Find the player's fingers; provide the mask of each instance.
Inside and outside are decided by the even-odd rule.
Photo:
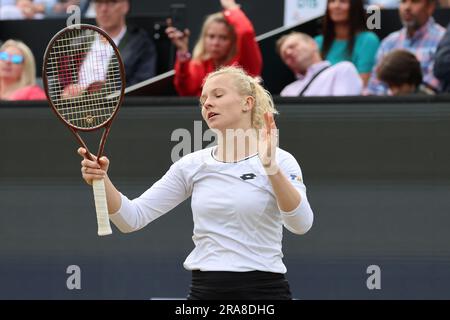
[[[77,153],[84,158],[85,158],[86,150],[85,148],[81,147],[80,146],[77,150]]]
[[[83,167],[96,169],[100,169],[100,165],[95,161],[92,161],[86,158],[81,161],[82,168]]]
[[[93,180],[99,180],[104,179],[104,176],[100,176],[91,174],[83,174],[83,178],[87,184],[92,185]]]
[[[94,161],[96,160],[96,156],[92,155],[93,154],[88,154],[87,150],[85,148],[81,147],[79,148],[78,148],[77,152],[85,159],[93,159]]]
[[[264,118],[265,126],[265,130],[266,128],[268,132],[270,132],[271,126],[270,120],[270,116],[268,112],[264,113]]]
[[[107,171],[109,167],[109,163],[110,163],[108,158],[104,156],[103,156],[99,159],[99,163],[100,165],[103,170]]]
[[[100,180],[104,179],[104,176],[102,176],[91,174],[85,174],[84,173],[83,178],[88,184],[92,184],[92,181],[95,180]]]
[[[105,165],[109,165],[109,159],[107,157],[103,156],[99,159],[100,164]]]
[[[105,176],[105,171],[101,169],[97,169],[85,167],[84,166],[82,171],[84,176],[90,175],[94,175],[99,177],[102,178]]]
[[[276,124],[275,122],[273,113],[269,113],[268,115],[270,127],[272,130],[276,130],[277,129]]]

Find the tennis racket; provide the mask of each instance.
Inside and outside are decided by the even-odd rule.
[[[43,81],[48,101],[52,109],[60,120],[67,125],[81,146],[87,150],[87,157],[91,160],[95,160],[78,132],[90,132],[103,129],[102,135],[97,155],[97,161],[102,155],[107,137],[113,120],[119,109],[123,99],[125,86],[125,76],[123,63],[119,51],[111,38],[101,29],[92,25],[76,24],[65,28],[58,32],[50,41],[44,54],[43,71]],[[108,213],[104,180],[93,180],[93,189],[96,211],[99,236],[107,235],[112,233]]]

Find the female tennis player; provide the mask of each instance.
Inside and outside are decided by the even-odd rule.
[[[89,185],[93,179],[105,179],[108,207],[111,221],[123,232],[137,231],[167,212],[191,196],[194,225],[193,240],[196,246],[183,263],[186,270],[192,270],[192,280],[188,300],[247,299],[251,300],[292,299],[288,282],[285,277],[286,268],[282,261],[282,235],[283,225],[290,231],[297,234],[304,234],[312,227],[313,213],[308,202],[300,168],[294,157],[278,147],[278,133],[273,116],[276,111],[270,94],[253,78],[237,67],[225,67],[208,75],[205,80],[200,100],[203,118],[217,134],[217,145],[185,156],[174,163],[163,177],[137,199],[130,200],[116,189],[107,175],[109,160],[103,156],[99,163],[87,159],[84,148],[77,149],[83,158],[81,171],[84,179]],[[240,145],[238,132],[245,132],[245,143]]]

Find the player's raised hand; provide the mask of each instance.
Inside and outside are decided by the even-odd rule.
[[[275,123],[274,118],[272,113],[266,112],[264,115],[264,127],[260,129],[259,133],[258,150],[258,154],[261,161],[268,175],[275,174],[278,169],[276,159],[276,149],[278,145],[278,130]]]

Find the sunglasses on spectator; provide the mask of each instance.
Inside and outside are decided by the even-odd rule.
[[[13,63],[14,64],[18,64],[16,65],[23,63],[24,59],[24,56],[16,54],[11,55],[6,52],[2,51],[4,52],[0,52],[0,61],[9,61]]]

